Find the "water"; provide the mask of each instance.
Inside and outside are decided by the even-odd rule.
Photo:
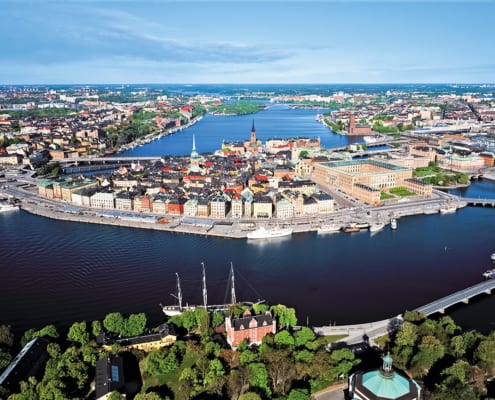
[[[163,322],[163,316],[158,305],[173,302],[170,293],[175,292],[175,271],[180,273],[185,302],[201,303],[201,261],[206,264],[209,303],[224,302],[230,261],[234,263],[238,299],[252,301],[262,297],[272,304],[282,303],[296,308],[300,322],[305,323],[308,316],[310,324],[355,323],[383,319],[416,307],[480,281],[482,272],[491,267],[490,254],[495,251],[495,245],[490,235],[495,222],[495,210],[488,208],[465,208],[452,215],[437,215],[400,218],[397,232],[386,228],[372,237],[368,232],[319,236],[315,233],[297,234],[290,238],[258,243],[226,239],[50,220],[22,212],[0,214],[0,323],[11,323],[18,332],[52,323],[63,326],[75,321],[101,319],[110,312],[147,312],[153,323]],[[199,152],[212,151],[220,146],[221,140],[240,140],[248,137],[253,116],[225,117],[207,116],[193,128],[133,150],[133,154],[189,154],[194,132]],[[313,119],[318,110],[291,110],[286,107],[275,107],[254,116],[258,137],[305,136],[320,136],[323,144],[332,147],[347,144],[347,137],[334,134]],[[468,306],[456,307],[451,314],[466,328],[493,329],[495,296],[481,297]],[[479,181],[462,192],[470,197],[495,197],[495,184]]]
[[[151,142],[150,144],[121,153],[124,156],[161,156],[165,154],[176,155],[189,155],[192,147],[192,138],[194,134],[198,153],[213,152],[221,148],[222,141],[240,141],[249,140],[252,123],[254,119],[257,138],[263,141],[269,138],[316,137],[320,137],[321,145],[328,148],[346,146],[350,143],[363,143],[362,137],[350,137],[333,133],[328,127],[316,121],[316,115],[327,112],[327,109],[292,109],[285,105],[274,105],[255,114],[235,116],[223,116],[207,115],[198,123],[187,129]]]

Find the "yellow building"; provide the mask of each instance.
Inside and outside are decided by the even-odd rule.
[[[369,204],[379,204],[380,200],[380,190],[389,189],[394,187],[403,186],[406,179],[412,178],[412,170],[402,167],[379,161],[365,159],[367,160],[356,160],[331,162],[316,164],[314,170],[315,178],[336,187],[343,192],[352,196]]]

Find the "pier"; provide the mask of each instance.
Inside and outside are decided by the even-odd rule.
[[[317,335],[327,336],[334,335],[347,335],[346,337],[338,341],[350,345],[377,338],[399,329],[403,321],[403,317],[401,314],[390,318],[378,321],[360,324],[333,326],[313,327],[314,330]],[[428,316],[437,313],[444,313],[446,309],[460,303],[468,304],[470,299],[481,294],[491,294],[495,286],[495,279],[491,280],[487,280],[456,292],[436,300],[413,310]]]

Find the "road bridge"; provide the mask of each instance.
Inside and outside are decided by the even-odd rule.
[[[348,335],[339,341],[350,345],[365,341],[374,339],[396,330],[401,326],[403,319],[402,314],[394,317],[379,321],[360,324],[332,326],[314,327],[315,334],[327,336],[332,335]],[[480,283],[458,291],[454,293],[436,300],[423,306],[417,308],[412,311],[419,312],[427,316],[437,313],[444,313],[446,309],[460,303],[468,303],[470,299],[481,294],[491,294],[493,289],[495,289],[495,279],[484,281]]]
[[[490,199],[484,198],[486,199],[478,198],[459,198],[461,199],[465,202],[466,202],[468,206],[481,206],[483,207],[488,206],[495,207],[495,199]]]

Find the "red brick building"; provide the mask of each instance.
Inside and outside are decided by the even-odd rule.
[[[266,312],[265,314],[256,315],[252,316],[250,312],[246,310],[242,317],[233,319],[226,317],[225,324],[228,343],[234,348],[238,346],[245,338],[251,343],[260,344],[264,336],[276,333],[276,323],[270,312]]]

